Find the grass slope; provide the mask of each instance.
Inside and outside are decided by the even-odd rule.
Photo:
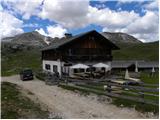
[[[21,50],[14,52],[7,51],[6,48],[2,47],[2,63],[1,68],[2,72],[2,76],[7,76],[19,73],[20,70],[24,68],[30,68],[36,71],[40,69],[42,64],[41,61],[41,53],[39,49],[35,48],[34,48],[27,50]],[[154,43],[136,44],[119,44],[119,45],[121,49],[116,51],[113,51],[113,59],[116,60],[153,60],[157,60],[158,62],[159,54],[158,52],[159,46],[158,42],[152,42]]]
[[[11,53],[3,54],[2,57],[2,65],[1,63],[2,76],[7,76],[19,73],[21,69],[26,68],[30,68],[34,70],[35,71],[41,68],[41,53],[40,51],[36,49],[31,49],[33,50],[29,50],[19,51],[15,53]]]
[[[28,98],[22,95],[20,91],[20,89],[17,85],[10,83],[6,82],[2,82],[2,86],[1,90],[2,94],[1,97],[1,111],[2,109],[1,118],[4,119],[11,119],[26,118],[24,119],[31,118],[48,118],[49,112],[41,109],[39,104],[37,103],[35,103]]]
[[[159,44],[158,42],[155,42],[151,43],[147,43],[143,44],[145,43],[139,44],[125,44],[119,43],[118,45],[120,48],[120,50],[113,51],[113,59],[116,60],[150,60],[154,61],[154,60],[158,61],[159,57]]]

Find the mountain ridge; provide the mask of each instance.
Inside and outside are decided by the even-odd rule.
[[[59,38],[54,38],[46,36],[45,36],[41,34],[36,31],[30,31],[32,32],[28,32],[16,35],[12,37],[6,37],[2,39],[2,42],[11,42],[19,44],[24,44],[34,46],[41,46],[41,47],[49,45],[53,41],[56,39],[61,39]],[[134,37],[128,34],[124,33],[119,33],[121,32],[116,33],[110,32],[105,32],[101,33],[101,34],[112,42],[116,44],[123,43],[132,43],[130,44],[138,43],[142,43],[141,41]]]
[[[120,43],[130,43],[132,44],[137,43],[135,44],[139,43],[143,43],[142,42],[133,36],[126,33],[118,32],[105,32],[101,33],[101,34],[112,42],[116,44],[117,42],[117,44]]]
[[[54,40],[53,39],[53,38],[42,35],[36,31],[31,31],[33,32],[28,32],[16,35],[12,37],[6,37],[2,39],[2,42],[9,42],[15,44],[21,44],[29,46],[43,47],[48,45],[48,41]]]

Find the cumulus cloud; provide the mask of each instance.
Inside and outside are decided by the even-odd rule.
[[[126,11],[117,11],[119,12],[112,10],[111,10],[108,8],[98,10],[96,7],[91,7],[90,5],[89,10],[89,12],[88,17],[91,23],[97,24],[102,26],[105,27],[112,29],[125,27],[126,25],[131,23],[136,19],[140,16],[139,15],[133,11],[130,12]]]
[[[158,21],[159,21],[158,14],[157,12],[149,11],[147,11],[145,15],[141,17],[140,17],[130,24],[125,28],[124,28],[119,31],[124,32],[125,32],[133,35],[143,41],[147,41],[146,42],[150,41],[154,41],[158,40],[158,24],[159,26]]]
[[[153,34],[154,27],[151,30],[152,23],[149,27],[150,20],[146,20],[146,19],[150,19],[149,15],[148,14],[144,17],[146,18],[141,17],[138,13],[136,13],[133,11],[118,11],[112,10],[108,8],[99,9],[95,7],[89,5],[89,1],[69,1],[71,2],[62,1],[60,2],[56,0],[51,4],[50,2],[52,2],[49,0],[44,0],[44,5],[41,12],[39,16],[44,19],[48,19],[52,21],[55,21],[60,24],[67,28],[71,29],[74,28],[84,27],[90,24],[94,24],[99,25],[103,27],[103,31],[118,32],[125,32],[133,35],[141,39],[142,40],[144,40],[144,37],[147,31],[151,34]],[[142,26],[138,24],[139,21],[143,21],[145,19],[146,22],[147,23],[143,23],[144,25]],[[134,26],[134,25],[140,28],[139,30],[132,26]],[[145,37],[146,41],[150,41],[150,38],[146,39],[148,37]],[[153,18],[151,19],[155,19],[156,16],[152,16]],[[142,35],[137,35],[138,33]],[[145,29],[144,27],[146,25]],[[131,26],[133,27],[128,27]]]
[[[24,32],[22,28],[21,28],[23,24],[23,22],[24,21],[20,20],[14,16],[5,11],[0,11],[1,18],[0,19],[1,22],[0,27],[0,35],[1,33],[0,37],[2,38],[16,35],[17,34],[22,33]]]
[[[8,10],[13,12],[13,11],[18,14],[21,14],[23,19],[28,19],[31,17],[29,16],[35,15],[39,13],[41,4],[42,4],[43,0],[32,0],[34,1],[28,0],[2,0],[2,4],[3,2],[4,6],[5,4]]]
[[[150,4],[145,4],[143,7],[149,10],[153,10],[158,9],[159,5],[158,7],[158,0],[153,0],[148,3]]]
[[[45,0],[43,6],[42,10],[39,15],[41,18],[46,19],[57,22],[57,23],[62,25],[67,28],[77,28],[84,27],[89,24],[97,24],[102,26],[119,27],[126,26],[124,25],[128,24],[138,17],[138,13],[137,15],[134,11],[129,12],[127,11],[121,11],[117,12],[113,10],[108,9],[110,8],[98,9],[97,7],[93,7],[89,5],[89,1],[60,1],[56,0],[52,1],[48,0]]]
[[[135,36],[144,41],[150,41],[157,40],[158,38],[158,12],[154,9],[157,9],[158,0],[148,2],[141,6],[144,13],[143,17],[138,13],[133,10],[134,11],[116,10],[112,10],[104,6],[104,5],[103,1],[102,4],[96,4],[102,9],[98,9],[98,6],[94,7],[90,5],[89,0],[75,0],[77,1],[69,0],[53,0],[55,1],[49,0],[36,0],[32,1],[28,0],[2,0],[3,2],[7,4],[7,8],[10,13],[12,10],[17,13],[22,15],[23,19],[29,19],[32,15],[36,15],[42,19],[47,19],[54,22],[58,24],[58,25],[51,26],[47,26],[46,28],[46,32],[41,28],[42,29],[37,29],[37,31],[44,35],[50,36],[53,37],[62,37],[67,30],[68,29],[76,29],[85,27],[90,24],[94,24],[103,27],[103,31],[116,32],[125,32]],[[119,0],[121,1],[117,4],[125,4],[133,2],[135,2],[140,3],[137,5],[142,5],[141,3],[145,1],[143,0],[139,1],[139,0],[134,1],[132,0],[131,1],[125,0]]]
[[[59,24],[63,25],[64,27],[71,28],[85,27],[87,24],[88,23],[87,20],[86,16],[88,12],[89,1],[87,0],[83,1],[79,0],[74,1],[60,0],[62,1],[56,0],[53,1],[49,0],[45,0],[43,4],[43,7],[41,13],[40,12],[39,16],[44,19],[48,19],[57,22]]]
[[[59,37],[60,38],[64,37],[64,34],[68,31],[66,29],[59,25],[54,25],[56,26],[48,26],[47,29],[49,36],[50,36],[54,38],[55,37]]]
[[[145,34],[154,33],[158,33],[158,26],[157,28],[158,24],[158,12],[156,15],[156,13],[151,11],[147,11],[145,15],[142,17],[140,17],[137,19],[132,23],[127,26],[126,30],[123,31],[126,32],[124,31],[129,32],[134,34],[135,33],[147,33]]]
[[[45,32],[42,28],[38,29],[36,29],[36,31],[43,35],[48,36],[55,38],[56,37],[60,38],[64,37],[64,34],[67,33],[67,29],[66,29],[59,25],[54,25],[52,26],[47,26],[47,32]]]

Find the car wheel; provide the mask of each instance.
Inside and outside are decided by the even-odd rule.
[[[24,79],[25,78],[21,77],[21,80],[24,81]]]
[[[22,76],[20,76],[20,80],[23,80]]]

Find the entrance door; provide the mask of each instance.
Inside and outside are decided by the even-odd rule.
[[[58,72],[58,68],[57,65],[53,65],[53,72],[56,72],[54,73]]]

